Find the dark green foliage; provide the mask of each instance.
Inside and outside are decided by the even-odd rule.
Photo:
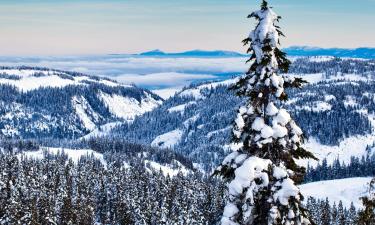
[[[209,225],[217,223],[218,218],[223,209],[224,186],[219,180],[196,175],[178,176],[172,177],[165,176],[159,171],[145,171],[144,162],[133,162],[132,168],[126,170],[123,166],[123,159],[117,158],[118,162],[108,160],[106,168],[94,158],[89,156],[83,158],[76,164],[62,156],[48,157],[42,160],[20,160],[17,156],[10,154],[0,154],[0,206],[0,224],[54,224],[71,225],[80,224],[84,225],[105,224],[121,225],[142,224],[158,225],[163,224],[196,224]]]
[[[311,213],[313,219],[317,225],[358,225],[358,213],[352,202],[349,209],[344,207],[341,200],[336,207],[336,203],[333,203],[333,206],[331,206],[332,202],[327,199],[324,200],[312,198],[314,197],[309,197],[307,201],[307,208]]]
[[[358,224],[361,225],[374,225],[375,223],[375,197],[374,199],[375,192],[374,194],[375,186],[375,179],[373,179],[370,183],[369,187],[369,191],[368,196],[366,196],[362,197],[362,201],[364,208],[364,209],[359,212],[358,220]]]
[[[355,157],[351,157],[351,161],[347,164],[340,162],[340,159],[335,160],[332,165],[328,165],[326,158],[320,162],[315,168],[308,166],[307,171],[305,178],[305,183],[324,180],[329,180],[349,178],[358,177],[371,177],[375,176],[375,155],[370,155],[364,156],[360,158]]]

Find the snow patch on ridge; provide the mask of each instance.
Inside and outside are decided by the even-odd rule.
[[[62,154],[63,153],[67,155],[74,163],[78,163],[81,158],[85,156],[91,156],[91,155],[97,159],[104,165],[106,165],[106,161],[104,159],[103,155],[95,151],[88,149],[81,149],[77,150],[73,149],[55,148],[51,148],[43,147],[39,149],[41,150],[35,151],[29,151],[18,154],[18,157],[24,157],[34,159],[42,159],[45,157],[45,153],[48,153],[54,155]]]
[[[324,159],[327,159],[327,164],[332,164],[337,159],[346,164],[349,164],[352,156],[359,157],[367,155],[366,147],[370,146],[374,143],[375,139],[375,135],[367,135],[363,136],[357,136],[346,138],[339,143],[339,145],[334,146],[324,145],[320,143],[314,138],[310,138],[304,145],[304,147],[315,155],[320,161],[310,160],[297,160],[299,164],[305,166],[309,165],[315,167],[320,162]]]
[[[5,75],[16,76],[18,79],[12,79],[4,77],[0,77],[0,84],[6,84],[11,85],[17,88],[22,91],[26,92],[35,90],[43,87],[60,88],[70,85],[87,85],[86,81],[87,82],[100,83],[109,86],[113,87],[118,86],[131,87],[128,85],[123,85],[110,80],[102,79],[93,79],[88,76],[82,75],[73,76],[67,73],[60,71],[49,70],[27,69],[0,69],[0,75]]]
[[[179,112],[183,113],[186,107],[188,107],[188,106],[196,104],[196,102],[194,101],[192,101],[185,104],[183,104],[173,107],[169,108],[168,111],[168,112],[172,113],[173,112]]]
[[[168,175],[172,177],[177,175],[177,174],[181,172],[183,175],[187,175],[189,172],[190,171],[183,166],[183,165],[176,161],[173,162],[177,163],[177,168],[172,168],[169,166],[162,165],[158,163],[153,161],[145,160],[145,164],[147,167],[147,165],[157,172],[160,171],[162,172],[164,176],[168,176]]]
[[[347,179],[338,179],[326,181],[322,181],[305,184],[299,186],[301,192],[305,197],[305,202],[309,196],[324,200],[327,198],[329,199],[332,206],[335,202],[337,206],[341,199],[344,207],[349,208],[352,201],[357,209],[363,208],[360,198],[367,195],[367,191],[369,186],[369,182],[370,182],[372,178],[349,178]]]
[[[179,129],[177,129],[161,135],[157,137],[152,141],[151,146],[155,147],[166,148],[171,148],[178,144],[181,140],[183,133],[183,131]]]
[[[85,139],[89,139],[95,137],[100,137],[108,135],[113,128],[122,123],[120,122],[112,122],[110,123],[109,123],[102,125],[98,128],[94,129],[93,131],[81,138],[80,138],[81,140]]]
[[[96,125],[94,121],[98,121],[100,117],[91,107],[85,98],[81,96],[80,97],[74,96],[72,99],[72,103],[73,107],[75,110],[78,117],[81,121],[86,129],[90,131],[94,130],[96,127]]]
[[[111,113],[113,113],[116,117],[130,121],[134,119],[135,117],[143,114],[153,109],[161,104],[161,102],[154,99],[148,94],[145,94],[148,96],[140,102],[134,98],[124,97],[119,95],[113,94],[112,95],[102,92],[101,92],[99,96],[109,109]]]
[[[349,164],[352,156],[362,158],[360,157],[365,156],[368,154],[373,154],[375,149],[373,149],[369,152],[366,150],[368,146],[372,146],[375,142],[375,134],[369,134],[361,136],[354,136],[343,139],[338,145],[332,146],[322,144],[313,137],[309,138],[309,140],[303,145],[306,149],[314,154],[320,161],[310,160],[297,160],[298,164],[306,167],[309,165],[315,167],[324,159],[326,159],[328,164],[332,164],[338,158],[342,163]],[[360,111],[363,115],[368,116],[369,120],[375,129],[375,115],[369,114],[367,110],[362,110]]]
[[[204,97],[201,93],[202,90],[207,89],[213,89],[218,87],[219,86],[229,86],[237,82],[238,78],[234,78],[236,79],[225,80],[225,81],[211,83],[202,85],[192,88],[187,89],[179,93],[178,95],[182,97],[192,97],[198,100],[201,99],[205,98]]]

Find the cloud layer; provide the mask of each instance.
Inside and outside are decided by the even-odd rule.
[[[43,67],[80,72],[88,74],[108,77],[127,84],[132,83],[144,87],[152,89],[169,88],[173,88],[185,86],[193,82],[211,80],[225,79],[234,75],[243,73],[246,69],[245,58],[162,58],[140,57],[121,55],[105,55],[103,56],[45,57],[0,57],[0,65],[5,66],[20,66],[24,65],[28,66]]]

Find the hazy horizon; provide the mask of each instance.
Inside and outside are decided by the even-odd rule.
[[[5,56],[84,55],[135,53],[143,52],[155,49],[160,49],[167,52],[178,52],[195,49],[212,50],[224,50],[242,52],[246,51],[241,42],[256,22],[245,18],[250,12],[259,8],[259,1],[237,0],[232,1],[196,0],[167,1],[149,0],[132,1],[128,0],[67,0],[63,1],[51,0],[20,0],[16,1],[4,0],[0,2],[0,55]],[[318,0],[311,2],[296,0],[290,0],[281,2],[270,0],[270,3],[278,14],[283,17],[280,24],[287,37],[282,39],[282,47],[297,46],[314,46],[326,48],[338,47],[343,48],[375,47],[375,30],[371,28],[375,19],[375,0],[363,0],[360,4],[354,0],[334,0],[330,1]]]

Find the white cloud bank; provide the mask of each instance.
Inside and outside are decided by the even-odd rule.
[[[213,75],[205,74],[189,74],[173,72],[168,72],[166,73],[155,73],[143,75],[135,74],[126,74],[114,77],[113,78],[118,81],[125,84],[131,84],[133,83],[140,86],[153,86],[164,87],[179,86],[183,86],[189,84],[190,82],[202,80],[217,79],[218,77]]]
[[[88,74],[108,77],[119,81],[126,84],[133,83],[139,86],[153,89],[168,88],[174,88],[187,85],[195,81],[201,81],[228,78],[229,74],[242,74],[246,69],[245,58],[186,58],[160,57],[141,57],[121,55],[104,55],[102,56],[87,56],[43,57],[0,57],[0,66],[27,66],[44,67],[79,72]]]

